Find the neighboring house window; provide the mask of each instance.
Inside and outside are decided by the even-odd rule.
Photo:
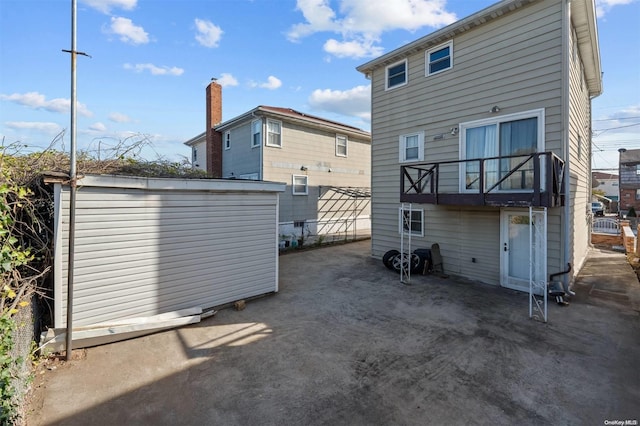
[[[405,60],[391,65],[386,68],[386,89],[390,89],[404,85],[407,83],[407,60]]]
[[[453,68],[453,42],[451,41],[448,43],[434,48],[426,52],[426,76],[428,76]]]
[[[636,165],[636,174],[639,175],[640,175],[640,164],[638,165]]]
[[[304,175],[293,175],[292,190],[293,195],[308,195],[308,176]]]
[[[501,183],[498,189],[503,190],[529,190],[533,188],[533,159],[528,160],[525,164],[517,168],[517,171],[507,176],[512,170],[524,160],[526,155],[544,151],[544,109],[531,111],[460,124],[460,135],[461,140],[460,153],[461,160],[478,159],[497,157],[519,156],[512,158],[497,159],[484,161],[484,176],[485,188],[479,188],[480,174],[480,161],[468,161],[460,168],[461,190],[475,192],[493,187],[500,179],[505,178]]]
[[[401,135],[399,139],[399,162],[423,161],[424,157],[424,132],[418,132],[410,134]]]
[[[257,147],[261,145],[262,139],[262,124],[261,120],[255,120],[251,122],[252,135],[251,146],[253,147]]]
[[[336,141],[335,152],[336,156],[347,157],[347,147],[348,141],[347,136],[337,135],[336,137]]]
[[[267,146],[282,147],[281,130],[281,124],[279,121],[267,120]]]
[[[638,200],[640,200],[640,189],[636,189],[635,199]]]
[[[228,130],[226,133],[225,131],[224,142],[224,148],[225,150],[229,150],[230,148],[230,133]]]
[[[409,230],[411,230],[411,235],[424,236],[424,212],[422,209],[410,210],[404,210],[404,218],[403,215],[403,210],[399,208],[399,233],[401,232],[408,233]]]
[[[197,149],[195,146],[193,149],[193,162],[196,162],[197,160]]]

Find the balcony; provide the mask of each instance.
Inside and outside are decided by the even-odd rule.
[[[401,202],[423,203],[428,204],[515,207],[556,207],[564,205],[564,161],[551,152],[451,161],[401,166]]]

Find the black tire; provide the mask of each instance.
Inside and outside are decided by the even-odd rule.
[[[414,253],[412,253],[410,257],[410,263],[411,267],[410,272],[413,273],[417,273],[422,271],[420,268],[424,266],[424,262],[420,256]],[[400,273],[401,265],[402,261],[402,257],[399,252],[398,254],[391,258],[392,269],[399,273]],[[408,254],[405,254],[405,259],[407,258]]]
[[[392,270],[394,269],[392,264],[393,258],[399,254],[400,252],[397,250],[388,250],[384,255],[382,259],[383,263],[388,269]]]

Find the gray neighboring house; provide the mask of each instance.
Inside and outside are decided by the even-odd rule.
[[[572,272],[563,276],[568,286],[585,261],[589,245],[591,153],[591,99],[603,92],[594,0],[504,0],[356,68],[372,81],[372,254],[377,257],[400,246],[401,229],[412,234],[412,248],[440,245],[445,271],[482,282],[528,292],[530,260],[535,281],[545,283],[549,274],[565,270],[570,262]],[[404,212],[406,222],[401,221],[401,202],[412,210]]]
[[[371,134],[355,127],[307,114],[288,108],[268,106],[258,106],[232,119],[222,122],[222,87],[214,81],[207,88],[207,127],[208,131],[184,143],[192,147],[192,157],[196,148],[199,162],[201,158],[203,136],[207,154],[200,164],[206,163],[206,171],[214,177],[282,182],[287,185],[284,193],[280,195],[280,229],[281,239],[296,239],[302,235],[306,237],[319,235],[358,236],[369,235],[370,231]]]

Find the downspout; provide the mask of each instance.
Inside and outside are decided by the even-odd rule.
[[[569,127],[570,117],[570,43],[571,21],[571,0],[562,3],[563,7],[562,40],[562,77],[564,92],[562,96],[562,114],[563,132],[562,132],[564,152],[563,156],[565,161],[564,172],[565,197],[564,204],[564,251],[563,249],[564,261],[560,264],[573,264],[571,256],[571,225],[572,221],[571,212],[571,173],[570,131]],[[569,273],[563,277],[563,284],[567,292],[569,292],[569,285],[571,281]]]

